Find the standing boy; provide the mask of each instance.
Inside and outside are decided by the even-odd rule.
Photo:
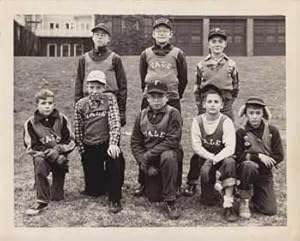
[[[115,213],[119,212],[123,209],[120,202],[121,198],[121,189],[123,184],[125,163],[119,146],[120,132],[120,120],[119,111],[115,95],[112,93],[104,93],[106,82],[105,74],[101,71],[95,70],[90,72],[86,80],[88,96],[81,99],[75,104],[75,141],[81,155],[81,159],[83,167],[85,182],[85,189],[83,193],[90,196],[96,196],[105,195],[107,191],[110,204],[110,212]]]
[[[234,125],[231,119],[219,112],[223,106],[223,102],[221,90],[212,85],[207,85],[203,90],[203,101],[202,103],[206,113],[196,116],[193,120],[191,129],[192,147],[195,154],[193,158],[197,160],[194,166],[191,166],[188,175],[188,181],[190,185],[196,185],[200,173],[201,181],[201,191],[200,202],[205,205],[216,205],[219,196],[215,189],[217,187],[223,197],[224,219],[229,222],[233,222],[238,220],[233,208],[233,190],[236,183],[236,169],[235,160],[231,157],[234,153],[236,141]],[[216,184],[217,178],[219,182]]]
[[[56,109],[55,108],[54,95],[52,91],[45,89],[43,89],[36,93],[35,98],[37,109],[31,117],[24,123],[24,142],[27,153],[33,157],[35,184],[37,195],[37,202],[30,208],[26,212],[27,215],[36,215],[38,214],[47,207],[50,200],[55,201],[64,200],[64,187],[65,173],[68,172],[68,164],[67,155],[75,148],[74,136],[71,130],[71,125],[67,117]],[[51,171],[52,173],[52,183],[51,190],[47,177]]]
[[[208,38],[208,43],[209,53],[207,57],[203,60],[198,63],[196,73],[196,78],[195,89],[194,91],[196,103],[198,107],[199,115],[205,112],[202,105],[203,97],[202,99],[203,89],[206,85],[211,84],[217,86],[221,91],[224,98],[224,106],[221,112],[226,115],[233,120],[232,106],[234,99],[238,96],[239,88],[239,83],[238,72],[237,68],[236,63],[223,52],[227,45],[227,36],[224,30],[219,28],[215,28],[210,31]]]
[[[178,163],[182,158],[182,153],[179,149],[180,145],[182,130],[182,119],[180,113],[176,108],[167,105],[168,97],[167,93],[168,89],[167,85],[159,80],[155,80],[147,85],[147,98],[149,105],[146,109],[143,109],[136,119],[131,138],[131,147],[133,154],[139,165],[145,174],[145,193],[150,201],[165,201],[167,213],[170,219],[177,219],[180,215],[179,211],[175,205],[178,170]]]
[[[249,207],[249,203],[251,203],[253,208],[257,211],[266,215],[276,215],[276,199],[275,195],[272,170],[283,160],[284,156],[281,138],[278,130],[275,126],[268,124],[271,116],[269,110],[263,100],[258,97],[254,96],[249,98],[241,108],[238,115],[241,117],[245,115],[247,119],[245,126],[237,130],[237,140],[236,151],[237,161],[239,165],[238,172],[238,179],[240,180],[239,189],[239,194],[241,198],[239,213],[241,217],[248,219],[252,216]]]
[[[224,104],[221,112],[233,120],[234,118],[232,109],[232,105],[235,98],[237,98],[239,90],[239,81],[237,67],[235,62],[231,59],[224,53],[227,43],[227,36],[224,30],[219,28],[215,28],[210,31],[208,38],[209,55],[203,60],[198,63],[196,73],[196,80],[194,92],[195,96],[196,103],[198,108],[198,114],[201,114],[205,112],[202,102],[203,102],[203,90],[206,86],[211,84],[217,86],[221,90],[223,97]],[[190,196],[194,195],[195,191],[195,185],[189,185],[189,180],[187,186],[184,190],[183,194],[186,196]],[[190,167],[197,165],[197,161],[191,157],[190,163]]]
[[[176,108],[181,112],[180,100],[182,97],[187,84],[187,65],[185,56],[183,51],[176,47],[170,44],[170,40],[173,36],[173,29],[170,20],[163,18],[159,18],[154,22],[153,27],[152,36],[154,40],[154,45],[143,51],[140,57],[140,69],[141,85],[142,89],[145,94],[141,106],[142,110],[148,106],[146,94],[147,90],[147,84],[154,80],[158,79],[167,84],[168,88],[168,104]],[[144,188],[144,177],[143,173],[139,168],[139,179],[140,187],[136,190],[135,195],[139,196],[139,195],[143,194]],[[181,181],[182,175],[182,160],[179,164],[178,183],[178,194],[180,194]]]
[[[93,34],[92,39],[94,43],[94,49],[90,51],[85,53],[79,60],[77,71],[77,75],[75,85],[75,103],[80,99],[87,95],[86,80],[89,73],[94,70],[99,70],[104,72],[106,76],[106,91],[115,93],[117,98],[117,102],[119,107],[120,112],[121,124],[123,127],[126,123],[126,111],[127,89],[127,81],[125,73],[122,62],[120,56],[110,50],[107,46],[110,41],[111,36],[111,32],[108,26],[104,23],[100,23],[91,30]]]

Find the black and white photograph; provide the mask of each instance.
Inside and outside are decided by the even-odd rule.
[[[212,228],[209,232],[228,230],[259,229],[261,239],[264,228],[284,230],[286,235],[292,220],[288,214],[293,207],[289,203],[292,176],[297,171],[289,171],[289,163],[296,161],[287,153],[290,146],[287,123],[289,80],[292,72],[288,64],[295,56],[289,58],[289,44],[296,42],[287,36],[291,17],[286,11],[234,11],[215,9],[208,5],[209,11],[196,11],[192,5],[180,12],[181,0],[173,9],[158,9],[168,5],[167,1],[153,1],[156,7],[146,12],[141,1],[133,1],[130,11],[110,6],[113,10],[95,8],[91,11],[68,10],[14,11],[9,20],[10,30],[11,95],[12,157],[6,160],[11,166],[11,220],[13,229],[44,228],[47,232],[53,228],[92,228],[110,230],[151,230],[158,227],[163,232],[194,229],[195,233],[203,228]]]

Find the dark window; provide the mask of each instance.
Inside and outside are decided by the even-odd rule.
[[[59,24],[57,22],[55,26],[56,28],[57,30],[59,28]]]
[[[66,29],[69,29],[70,27],[69,23],[66,23]]]
[[[54,23],[50,23],[50,29],[54,29]]]
[[[113,17],[112,18],[112,29],[113,33],[117,34],[122,32],[122,21],[121,17],[115,16]]]
[[[51,57],[55,57],[56,56],[56,52],[55,54],[56,50],[56,46],[54,45],[49,45],[49,56]]]

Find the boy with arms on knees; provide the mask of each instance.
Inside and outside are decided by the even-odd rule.
[[[100,23],[91,30],[93,34],[92,39],[94,43],[94,49],[90,51],[85,53],[79,60],[77,71],[77,75],[75,85],[75,103],[80,99],[87,95],[86,80],[89,73],[94,70],[99,70],[104,72],[106,76],[106,91],[115,93],[120,113],[121,123],[123,127],[126,123],[126,111],[127,89],[127,79],[120,56],[110,50],[107,46],[110,41],[111,32],[108,26],[104,23]]]
[[[182,119],[180,113],[176,108],[172,107],[167,104],[168,99],[167,94],[167,85],[159,80],[155,80],[147,85],[147,99],[150,105],[145,109],[143,109],[136,119],[131,139],[131,147],[133,154],[139,165],[145,174],[145,193],[150,201],[164,201],[166,206],[167,213],[170,219],[175,219],[179,218],[180,214],[175,204],[176,200],[176,193],[178,170],[178,163],[182,158],[180,149],[180,145],[182,130]]]
[[[241,217],[248,219],[252,216],[249,207],[250,201],[254,210],[255,210],[266,215],[276,215],[276,199],[274,191],[274,187],[272,169],[283,160],[284,156],[281,138],[278,129],[274,126],[267,123],[271,116],[270,112],[263,100],[258,97],[254,96],[249,98],[241,108],[238,115],[241,117],[245,115],[247,119],[246,125],[236,131],[236,135],[237,139],[236,152],[237,161],[239,165],[238,170],[238,178],[240,181],[238,193],[241,198],[239,213]]]
[[[188,81],[187,76],[187,65],[185,56],[183,51],[176,47],[170,44],[170,40],[173,36],[173,30],[170,20],[163,18],[159,18],[154,21],[152,36],[155,42],[154,45],[143,51],[140,57],[140,68],[141,86],[144,93],[147,93],[147,84],[154,80],[158,79],[168,85],[168,105],[170,105],[181,111],[180,99],[182,98],[184,92]],[[139,196],[143,194],[144,184],[143,172],[139,169],[139,180],[140,186],[136,191],[135,195]],[[179,164],[178,183],[178,195],[180,195],[182,171],[182,160]],[[141,105],[141,109],[147,108],[148,104],[146,94],[145,94]]]
[[[208,38],[209,55],[203,60],[198,63],[196,71],[196,80],[194,92],[196,102],[198,109],[198,114],[202,114],[206,111],[203,107],[203,90],[206,86],[211,84],[217,86],[221,90],[223,97],[223,101],[224,103],[221,112],[233,120],[234,118],[232,109],[232,105],[235,98],[237,98],[239,90],[239,83],[238,72],[237,67],[235,62],[231,59],[224,53],[227,43],[227,36],[224,30],[219,28],[215,28],[210,31]],[[194,195],[196,186],[188,184],[182,193],[186,196],[190,196]],[[197,165],[197,160],[191,157],[190,163],[190,167]]]
[[[108,194],[110,207],[109,211],[113,213],[121,212],[122,208],[120,201],[121,199],[121,189],[123,184],[125,163],[119,146],[120,132],[120,120],[119,111],[115,95],[112,93],[104,93],[106,81],[105,74],[101,71],[96,70],[89,73],[87,80],[87,87],[88,95],[77,102],[75,106],[75,141],[81,155],[81,159],[83,167],[85,183],[85,189],[82,193],[91,196],[98,196]]]
[[[24,142],[27,153],[33,157],[35,184],[37,195],[37,202],[30,208],[26,212],[27,215],[36,215],[38,214],[47,207],[50,200],[55,201],[64,200],[64,187],[65,173],[68,172],[68,164],[67,155],[75,148],[74,136],[71,130],[71,125],[67,117],[56,109],[55,108],[54,95],[52,91],[45,89],[43,89],[36,93],[35,98],[37,106],[37,109],[31,117],[24,123]],[[52,185],[50,189],[47,177],[51,171],[52,173]]]
[[[219,112],[223,106],[222,92],[218,88],[212,85],[207,85],[203,91],[203,107],[206,113],[196,116],[193,120],[191,129],[192,147],[195,153],[193,158],[197,160],[197,165],[191,166],[188,175],[188,183],[191,185],[196,185],[200,173],[201,181],[201,191],[200,202],[205,205],[215,205],[220,197],[219,193],[214,189],[218,187],[223,196],[224,219],[231,223],[238,220],[233,208],[233,190],[236,183],[236,171],[235,160],[231,157],[234,153],[236,139],[234,125],[230,118]],[[220,183],[216,183],[217,179],[219,179]],[[220,190],[220,184],[222,190]]]

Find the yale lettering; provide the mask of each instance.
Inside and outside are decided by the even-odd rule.
[[[51,135],[47,135],[41,138],[40,137],[40,142],[43,144],[47,144],[53,142],[59,143],[61,140],[61,138],[60,137],[53,134],[49,134]]]
[[[85,119],[89,119],[97,117],[105,117],[107,113],[105,112],[107,111],[95,111],[97,112],[92,112],[85,114]]]
[[[155,62],[151,62],[150,65],[153,69],[157,69],[159,68],[164,69],[168,69],[168,70],[172,69],[172,64],[168,62],[164,61],[153,61]]]
[[[148,130],[147,131],[146,130],[144,134],[146,137],[157,138],[165,138],[166,134],[165,132],[161,131],[153,130],[155,131]]]
[[[221,140],[207,139],[202,139],[203,144],[206,144],[212,146],[219,146],[223,143],[222,142]]]

